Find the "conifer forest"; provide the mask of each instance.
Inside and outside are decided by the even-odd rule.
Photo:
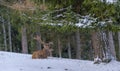
[[[120,61],[120,0],[113,0],[113,2],[109,2],[108,0],[0,0],[0,51],[14,52],[19,53],[27,54],[31,54],[35,51],[44,49],[43,48],[45,43],[49,43],[50,45],[50,56],[62,58],[78,59],[83,60],[92,60],[96,62],[94,63],[105,62],[110,62],[111,60],[115,60]],[[38,40],[40,37],[40,41]]]

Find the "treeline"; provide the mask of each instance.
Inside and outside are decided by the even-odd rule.
[[[53,54],[53,56],[58,57],[70,58],[81,59],[93,60],[93,59],[97,60],[94,62],[98,63],[102,61],[108,62],[111,60],[119,60],[120,58],[120,34],[119,29],[120,31],[119,22],[120,11],[119,2],[111,3],[102,2],[98,0],[91,1],[89,0],[83,0],[77,1],[79,0],[73,0],[75,1],[69,0],[68,2],[63,0],[50,0],[52,1],[44,0],[43,1],[37,0],[33,0],[35,1],[29,0],[18,0],[4,1],[0,0],[5,3],[4,4],[0,4],[0,25],[1,23],[0,30],[0,50],[15,52],[26,53],[30,53],[30,55],[33,51],[42,49],[43,46],[37,41],[33,39],[35,34],[39,34],[44,42],[53,42],[53,44],[52,48],[54,49]]]

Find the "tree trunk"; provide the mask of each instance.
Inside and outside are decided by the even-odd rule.
[[[76,44],[77,42],[76,46],[77,44],[76,51],[76,57],[77,59],[81,59],[81,48],[80,37],[80,33],[78,29],[76,32]]]
[[[61,45],[60,38],[58,36],[58,47],[59,57],[62,58],[62,54]]]
[[[102,45],[103,49],[103,57],[104,57],[102,61],[107,63],[111,61],[111,53],[110,48],[108,43],[108,39],[105,31],[102,31],[101,33],[103,44],[102,43],[103,47]]]
[[[7,44],[6,33],[5,22],[3,18],[2,19],[2,26],[3,30],[4,40],[5,51],[7,51]]]
[[[43,5],[45,5],[45,0],[43,0]]]
[[[45,1],[46,0],[42,0],[42,4],[43,4],[41,8],[42,10],[46,10]]]
[[[68,44],[67,42],[68,52],[68,56],[71,60],[71,49],[70,42],[70,38],[68,38]]]
[[[118,43],[119,47],[119,58],[120,56],[120,32],[118,32],[118,39],[119,45]]]
[[[92,32],[92,45],[94,49],[94,58],[97,58],[98,56],[98,47],[99,49],[98,45],[98,41],[97,38],[98,40],[96,32]]]
[[[102,49],[100,47],[100,41],[98,36],[98,32],[94,31],[92,31],[92,44],[94,51],[94,63],[100,63],[102,58]]]
[[[21,31],[22,33],[22,53],[28,53],[28,49],[27,40],[26,27],[24,25],[21,30],[23,31]]]
[[[115,47],[113,39],[112,31],[109,31],[108,34],[108,38],[109,46],[111,53],[112,57],[110,57],[114,60],[116,60],[116,56]]]
[[[39,39],[41,40],[37,40],[36,43],[37,50],[41,50],[42,49],[41,45],[42,43],[40,42],[44,42],[40,39],[42,38]],[[41,36],[39,32],[37,35],[39,37],[41,37]],[[40,30],[39,27],[38,29]]]
[[[9,40],[9,47],[11,53],[12,51],[12,46],[11,33],[11,28],[10,19],[8,22],[8,28]]]
[[[93,50],[92,45],[92,41],[90,40],[89,42],[90,46],[89,55],[89,59],[92,60],[93,60]]]
[[[26,0],[19,0],[17,1],[21,4],[25,3]]]
[[[41,47],[41,43],[38,42],[40,41],[36,41],[36,44],[37,50],[41,50],[42,48]]]

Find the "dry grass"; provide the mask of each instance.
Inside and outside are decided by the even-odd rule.
[[[42,10],[44,11],[47,10],[47,6],[43,4],[41,4],[37,6],[36,7],[35,3],[29,0],[25,0],[25,2],[21,4],[20,3],[16,3],[11,6],[12,9],[21,10],[19,11],[24,11],[29,10],[34,11],[36,8],[37,7]]]
[[[36,7],[34,3],[29,0],[25,0],[25,2],[23,3],[15,3],[10,6],[12,9],[21,10],[19,11],[31,10],[35,10]]]
[[[20,3],[18,2],[14,3],[11,5],[8,3],[2,0],[0,0],[0,4],[13,9],[21,11],[33,11],[31,12],[35,11],[36,7],[37,8],[44,11],[47,10],[47,6],[44,4],[37,5],[33,2],[30,0],[25,0],[25,2],[24,3]]]

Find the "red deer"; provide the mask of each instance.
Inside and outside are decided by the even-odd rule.
[[[52,56],[52,51],[54,50],[50,48],[50,45],[53,44],[52,42],[46,43],[42,41],[40,36],[36,35],[38,36],[34,37],[35,40],[39,41],[39,43],[43,44],[43,48],[44,49],[33,52],[32,57],[32,59],[43,59],[49,57],[47,56]]]

